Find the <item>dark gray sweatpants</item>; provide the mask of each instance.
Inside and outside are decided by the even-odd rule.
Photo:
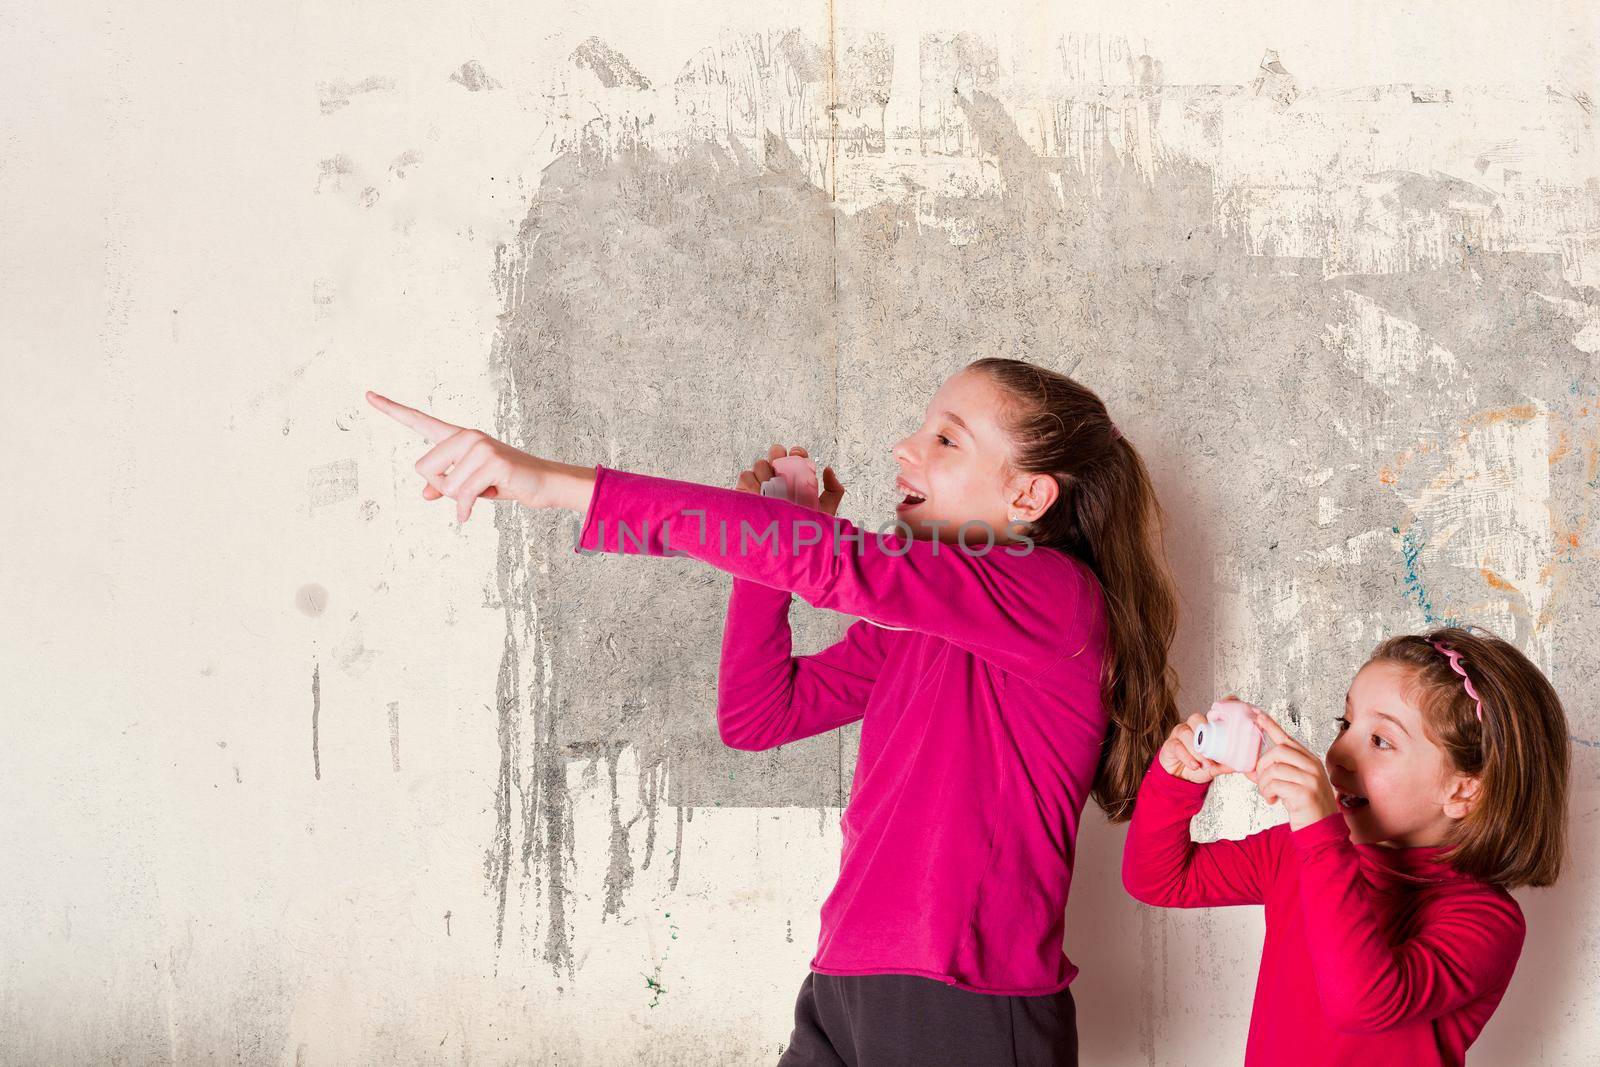
[[[795,1007],[795,1028],[777,1067],[1077,1067],[1076,1008],[1069,988],[1042,996],[979,994],[921,976],[894,974],[835,976],[811,972],[804,978]]]

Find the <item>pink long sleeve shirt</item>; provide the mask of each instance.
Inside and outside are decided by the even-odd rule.
[[[1245,1056],[1245,1065],[1459,1065],[1503,996],[1521,951],[1526,927],[1519,906],[1505,890],[1458,873],[1441,860],[1442,848],[1393,848],[1352,842],[1343,814],[1336,813],[1296,831],[1283,823],[1240,840],[1195,844],[1190,838],[1189,821],[1202,808],[1209,785],[1190,783],[1153,762],[1141,785],[1124,850],[1123,879],[1128,892],[1145,903],[1171,907],[1264,904],[1266,932]]]
[[[1063,951],[1063,922],[1080,813],[1089,794],[1107,721],[1098,690],[1107,632],[1100,586],[1088,566],[1057,549],[996,546],[984,556],[947,544],[876,534],[782,499],[597,466],[593,492],[575,551],[696,557],[733,575],[719,677],[718,725],[723,742],[740,749],[763,750],[861,720],[860,748],[850,798],[840,820],[843,840],[839,877],[822,908],[819,945],[810,968],[825,974],[913,973],[980,993],[1038,995],[1064,989],[1077,973]],[[788,615],[792,593],[814,606],[858,617],[839,642],[816,654],[793,657]],[[742,522],[752,531],[740,552]]]

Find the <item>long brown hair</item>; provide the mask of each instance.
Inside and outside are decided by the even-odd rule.
[[[1101,696],[1112,721],[1103,742],[1092,795],[1113,822],[1131,818],[1137,788],[1157,749],[1179,720],[1176,673],[1167,659],[1177,626],[1177,595],[1161,543],[1163,513],[1145,466],[1130,442],[1118,432],[1103,402],[1093,391],[1064,375],[1021,360],[989,356],[967,364],[998,383],[1008,400],[1000,419],[1013,447],[1006,473],[1049,474],[1060,489],[1057,502],[1026,529],[1034,544],[1066,551],[1089,565],[1101,583],[1108,613],[1110,648],[1101,677]]]
[[[1553,885],[1559,874],[1567,846],[1567,793],[1571,748],[1567,720],[1561,701],[1545,675],[1515,646],[1479,628],[1440,627],[1421,635],[1398,635],[1378,645],[1370,659],[1395,662],[1412,668],[1410,693],[1423,717],[1425,730],[1459,772],[1479,779],[1478,792],[1468,814],[1451,828],[1444,859],[1458,871],[1507,888]],[[1482,704],[1482,721],[1462,679],[1434,642],[1453,648]]]

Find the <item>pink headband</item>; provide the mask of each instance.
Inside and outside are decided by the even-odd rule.
[[[1439,642],[1430,642],[1434,648],[1448,657],[1451,667],[1463,680],[1466,692],[1476,703],[1477,720],[1481,723],[1483,710],[1481,700],[1465,670],[1461,665],[1459,653],[1450,646]]]

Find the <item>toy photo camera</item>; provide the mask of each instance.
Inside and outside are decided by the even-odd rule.
[[[1195,744],[1199,754],[1240,772],[1247,773],[1253,770],[1260,756],[1273,744],[1254,722],[1255,706],[1239,700],[1216,701],[1208,711],[1206,723],[1195,730]]]
[[[761,491],[762,496],[782,498],[815,510],[821,510],[816,466],[809,458],[790,455],[770,461],[777,476],[762,482]]]

